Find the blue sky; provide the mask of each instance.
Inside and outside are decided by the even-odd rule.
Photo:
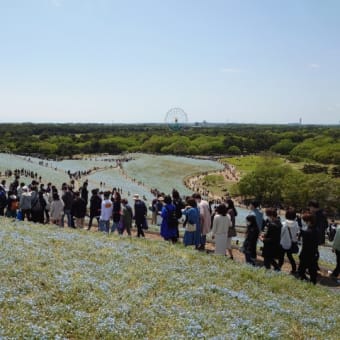
[[[172,107],[182,107],[191,121],[258,123],[279,123],[296,122],[301,116],[304,123],[340,123],[340,0],[205,0],[141,0],[137,1],[91,0],[0,0],[0,122],[14,121],[53,122],[102,122],[107,123],[164,122],[166,112]]]

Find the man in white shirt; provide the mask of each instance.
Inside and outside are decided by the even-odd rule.
[[[99,226],[100,231],[109,233],[110,227],[110,220],[112,216],[113,207],[113,203],[112,202],[109,198],[110,194],[110,192],[104,192],[104,198],[101,204],[101,210]]]

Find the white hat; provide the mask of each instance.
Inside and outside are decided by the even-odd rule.
[[[136,200],[140,198],[139,195],[140,194],[134,194],[133,199]]]

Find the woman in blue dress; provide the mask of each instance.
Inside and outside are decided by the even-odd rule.
[[[164,205],[161,211],[162,223],[161,222],[160,234],[164,239],[168,241],[173,241],[171,242],[176,243],[178,239],[178,220],[177,222],[177,226],[172,226],[168,223],[171,219],[170,215],[173,215],[175,211],[176,213],[176,208],[172,201],[171,197],[168,195],[164,197]]]
[[[200,244],[200,219],[199,208],[198,210],[197,204],[194,198],[190,197],[187,200],[187,205],[185,209],[183,211],[183,215],[187,216],[186,217],[185,230],[183,241],[185,246],[195,245],[197,249],[198,248]]]

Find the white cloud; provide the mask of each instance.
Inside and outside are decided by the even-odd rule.
[[[245,71],[239,68],[222,68],[221,71],[223,73],[239,73]]]
[[[307,66],[309,66],[309,68],[316,69],[320,68],[320,65],[316,63],[311,63]]]
[[[63,0],[51,0],[51,4],[55,7],[61,7],[63,4]]]

